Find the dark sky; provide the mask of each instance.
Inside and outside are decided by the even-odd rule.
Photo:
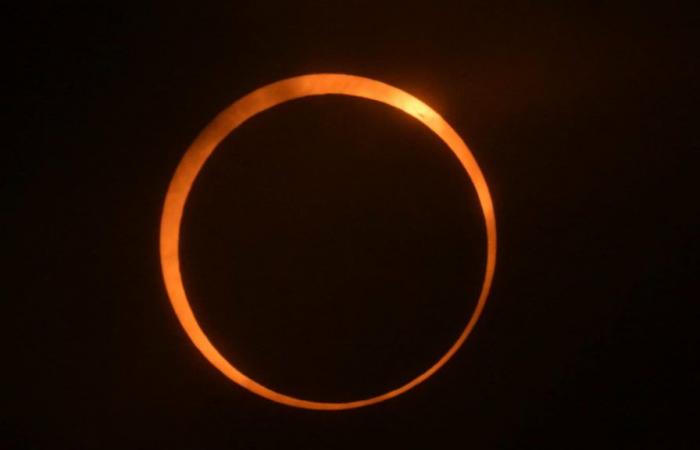
[[[0,449],[86,449],[461,448],[484,449],[693,448],[691,396],[696,390],[696,316],[685,307],[697,294],[697,189],[690,157],[697,152],[697,51],[691,44],[698,17],[677,4],[598,6],[576,1],[557,6],[494,2],[226,2],[217,6],[179,2],[133,6],[90,2],[2,7],[6,37],[4,98],[9,99],[2,164],[4,261],[3,306],[4,357]],[[159,220],[166,189],[177,163],[198,132],[225,106],[257,87],[286,77],[317,72],[342,72],[379,79],[412,93],[438,110],[469,144],[489,183],[495,204],[499,244],[494,286],[482,318],[464,347],[433,378],[398,398],[371,407],[334,413],[299,410],[267,401],[234,384],[201,357],[176,320],[162,283],[158,253]],[[474,306],[484,268],[484,228],[473,187],[450,151],[422,125],[385,105],[331,95],[291,102],[256,116],[224,141],[197,179],[182,224],[183,275],[196,315],[222,353],[248,374],[275,389],[314,400],[343,401],[375,395],[410,380],[440,356],[458,336]]]

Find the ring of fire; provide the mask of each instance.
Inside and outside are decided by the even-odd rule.
[[[257,89],[235,102],[215,117],[197,137],[182,158],[169,185],[163,208],[160,231],[160,254],[163,277],[172,306],[182,326],[194,344],[208,361],[234,382],[254,393],[270,400],[294,407],[319,410],[343,410],[375,404],[402,394],[427,379],[445,364],[464,343],[481,315],[490,289],[495,269],[496,249],[496,231],[493,205],[487,184],[475,159],[468,147],[448,123],[430,107],[413,96],[397,88],[372,79],[344,74],[311,74],[282,80]],[[440,357],[432,366],[406,384],[377,396],[349,402],[325,402],[300,399],[269,389],[245,375],[221,355],[197,322],[186,295],[180,270],[179,251],[180,225],[188,195],[198,174],[209,157],[224,138],[244,122],[259,113],[282,103],[302,97],[327,94],[346,95],[377,101],[395,107],[418,120],[439,136],[457,157],[469,176],[476,190],[485,221],[487,248],[485,274],[477,304],[462,333],[445,354]]]

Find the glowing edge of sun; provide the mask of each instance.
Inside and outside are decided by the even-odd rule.
[[[375,80],[346,74],[308,74],[279,81],[257,89],[235,102],[215,117],[196,138],[181,160],[169,185],[163,209],[160,233],[160,253],[163,276],[170,301],[181,324],[191,340],[208,361],[234,382],[254,393],[273,401],[295,407],[318,410],[343,410],[375,404],[400,395],[427,379],[443,366],[464,343],[480,317],[488,296],[494,274],[496,254],[496,228],[492,201],[486,181],[473,155],[462,139],[444,119],[430,107],[415,97],[397,88]],[[374,397],[348,402],[325,402],[300,399],[277,392],[251,379],[226,360],[210,341],[198,323],[188,301],[180,272],[179,249],[180,226],[186,201],[196,177],[209,157],[224,138],[244,122],[259,113],[282,103],[298,98],[327,94],[346,95],[377,101],[394,107],[417,119],[441,138],[456,155],[469,176],[476,190],[485,220],[487,243],[486,270],[477,304],[464,330],[447,352],[425,371],[404,385]]]

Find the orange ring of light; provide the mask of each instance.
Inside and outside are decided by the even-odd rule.
[[[380,402],[402,394],[427,379],[447,362],[463,344],[478,320],[485,304],[494,274],[496,254],[496,232],[493,205],[487,184],[475,159],[465,143],[447,122],[430,107],[413,96],[397,88],[372,79],[344,74],[311,74],[282,80],[260,88],[238,100],[223,111],[200,133],[182,158],[169,185],[163,209],[160,233],[160,253],[163,276],[170,301],[181,324],[192,341],[208,361],[234,382],[254,393],[273,401],[295,407],[320,410],[340,410],[360,407]],[[196,177],[209,157],[224,138],[244,122],[259,113],[282,103],[302,97],[328,94],[348,95],[377,101],[394,107],[414,117],[438,135],[458,157],[476,189],[485,220],[487,240],[486,270],[478,302],[463,332],[446,353],[428,369],[406,384],[378,396],[350,402],[323,402],[300,399],[274,391],[249,378],[223,357],[210,341],[198,323],[187,299],[180,271],[179,250],[180,225],[187,198]]]

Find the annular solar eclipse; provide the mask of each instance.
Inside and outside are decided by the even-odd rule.
[[[485,179],[472,153],[456,131],[433,109],[412,95],[388,84],[362,77],[344,74],[308,74],[279,81],[257,89],[233,103],[213,119],[196,138],[182,158],[169,185],[163,208],[160,231],[160,253],[162,272],[171,304],[185,332],[206,359],[235,383],[264,398],[293,407],[320,410],[343,410],[375,404],[400,395],[427,379],[444,365],[464,343],[478,320],[485,305],[494,275],[496,255],[496,228],[492,199]],[[438,356],[433,364],[409,382],[377,396],[345,402],[325,402],[298,398],[270,389],[247,376],[217,350],[199,324],[189,303],[180,270],[179,243],[181,221],[189,193],[199,172],[221,141],[243,123],[255,115],[282,103],[299,98],[318,95],[343,95],[380,102],[396,108],[413,117],[434,132],[456,155],[475,187],[485,223],[487,249],[483,282],[476,306],[462,332],[446,353]]]

